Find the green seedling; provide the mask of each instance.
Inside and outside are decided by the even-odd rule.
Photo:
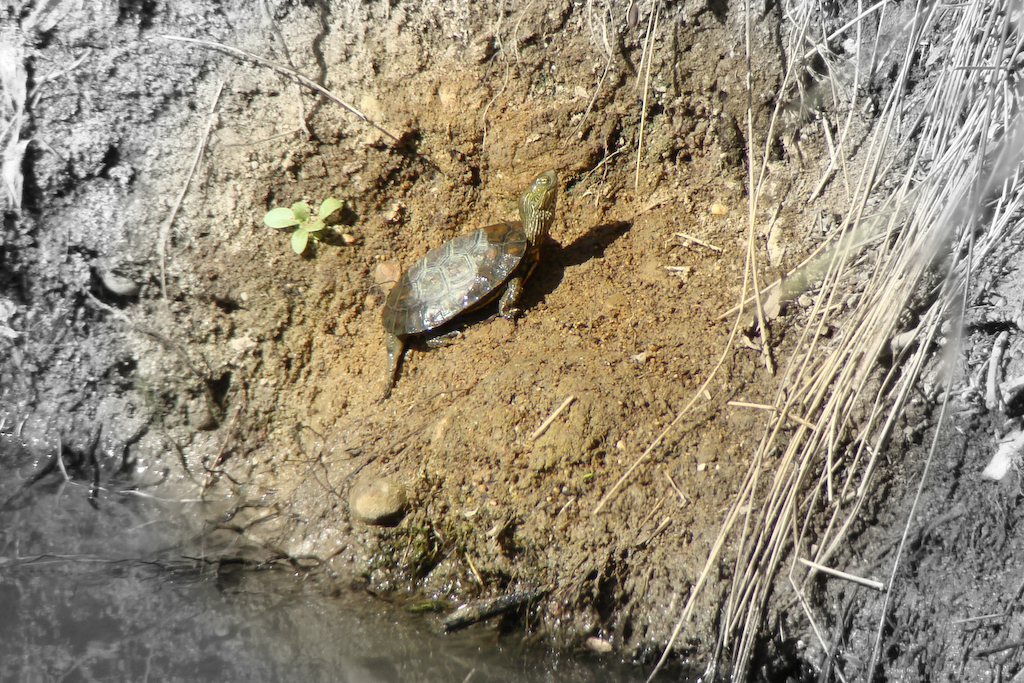
[[[310,239],[317,241],[321,240],[323,231],[327,228],[325,220],[343,206],[342,202],[334,197],[329,197],[322,202],[316,217],[312,216],[309,204],[303,201],[294,203],[289,207],[279,207],[272,209],[265,214],[264,221],[268,227],[279,229],[295,228],[291,236],[291,247],[294,252],[301,255],[306,249]]]

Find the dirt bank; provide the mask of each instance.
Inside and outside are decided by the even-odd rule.
[[[777,280],[823,243],[838,223],[876,112],[869,106],[842,116],[854,151],[840,173],[830,152],[837,126],[814,81],[814,61],[795,85],[783,80],[788,22],[779,6],[749,18],[749,84],[742,9],[713,3],[410,3],[121,5],[91,10],[69,2],[3,12],[3,40],[21,70],[5,76],[7,146],[25,143],[23,206],[7,195],[0,282],[4,430],[32,443],[45,463],[58,443],[80,456],[79,476],[134,476],[141,483],[212,501],[218,534],[236,535],[249,560],[290,562],[397,602],[428,597],[450,602],[526,589],[548,590],[524,614],[525,629],[563,647],[607,642],[618,656],[648,658],[664,646],[745,480],[781,382],[774,371],[793,349],[812,297],[796,292],[761,334],[752,311],[735,316],[741,293]],[[391,398],[380,403],[386,369],[380,308],[396,274],[431,248],[466,230],[516,217],[515,200],[538,171],[557,168],[562,185],[555,224],[515,324],[484,312],[455,343],[438,350],[412,344]],[[267,209],[331,197],[346,204],[329,238],[296,256],[286,234],[262,224]],[[359,482],[386,475],[403,485],[412,503],[395,528],[368,527],[349,518],[349,491]],[[701,661],[714,647],[731,564],[724,560],[704,591],[676,651]],[[748,145],[767,151],[766,173],[748,230]],[[767,635],[773,665],[802,667],[805,640]],[[768,621],[812,632],[792,604],[776,604]],[[933,395],[894,447],[921,440]],[[347,103],[343,107],[286,77],[291,69]],[[896,523],[902,504],[881,500],[878,518]],[[204,40],[259,56],[259,60],[170,37]],[[864,543],[885,545],[893,530],[885,525]],[[856,300],[836,300],[835,323]],[[888,95],[881,85],[866,100],[878,103]],[[842,329],[818,329],[824,344]],[[885,484],[902,497],[910,482]],[[831,31],[851,17],[836,10]],[[543,434],[537,428],[562,406]]]

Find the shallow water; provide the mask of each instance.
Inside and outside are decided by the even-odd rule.
[[[276,681],[396,681],[643,681],[645,673],[636,667],[584,657],[560,656],[517,648],[518,637],[499,640],[484,626],[451,636],[438,633],[427,618],[412,616],[356,590],[332,597],[298,573],[282,570],[254,571],[241,565],[220,565],[205,560],[214,550],[197,530],[203,522],[199,505],[159,499],[126,489],[93,489],[91,481],[79,481],[56,468],[34,481],[46,464],[9,448],[0,457],[6,476],[0,490],[0,643],[0,681]]]

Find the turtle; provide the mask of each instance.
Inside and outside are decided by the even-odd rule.
[[[424,334],[428,346],[438,346],[449,340],[450,334],[430,336],[431,332],[466,312],[479,308],[498,299],[498,315],[513,320],[521,313],[515,306],[525,282],[538,264],[541,248],[553,221],[557,196],[557,173],[552,169],[539,174],[519,198],[520,221],[506,221],[462,234],[431,250],[402,274],[387,297],[382,314],[388,365],[385,391],[381,400],[390,397],[407,338]]]

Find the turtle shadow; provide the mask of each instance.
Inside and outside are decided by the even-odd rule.
[[[549,238],[548,242],[543,248],[540,262],[532,275],[527,282],[519,301],[519,307],[523,310],[525,315],[538,304],[543,302],[547,296],[556,290],[563,280],[567,269],[585,263],[591,259],[603,257],[607,248],[631,229],[633,224],[625,221],[613,221],[592,227],[571,243],[565,246]]]

